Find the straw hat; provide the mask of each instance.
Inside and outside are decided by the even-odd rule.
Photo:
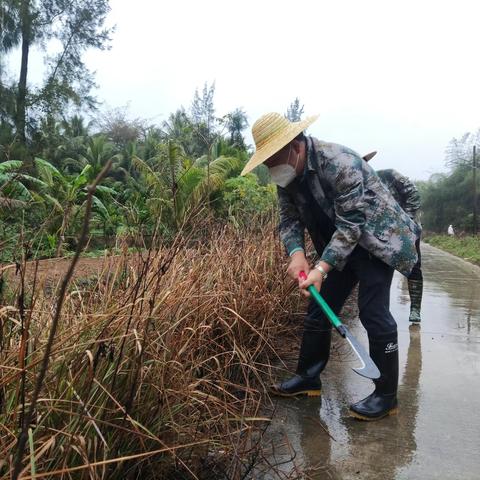
[[[315,121],[318,117],[318,115],[308,117],[304,120],[297,122],[291,122],[282,115],[277,113],[268,113],[259,118],[252,126],[252,133],[256,148],[256,151],[245,166],[240,175],[244,175],[252,170],[256,167],[264,162],[286,145]]]

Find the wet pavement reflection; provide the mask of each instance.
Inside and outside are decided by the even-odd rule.
[[[276,411],[268,442],[275,447],[270,462],[277,465],[277,473],[258,473],[257,478],[298,478],[298,471],[310,472],[308,478],[323,479],[480,479],[480,270],[424,244],[422,249],[425,281],[421,326],[408,325],[409,301],[406,278],[395,273],[391,295],[391,310],[398,323],[400,360],[399,397],[399,414],[376,422],[360,422],[348,417],[348,405],[373,391],[372,383],[354,373],[350,367],[356,365],[355,359],[341,341],[337,341],[330,362],[322,377],[323,387],[322,398],[275,400]],[[345,322],[366,347],[366,336],[358,320]]]

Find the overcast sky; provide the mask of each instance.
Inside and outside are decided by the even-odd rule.
[[[181,105],[189,108],[196,87],[201,90],[205,81],[216,84],[215,106],[219,116],[239,107],[246,111],[251,124],[262,114],[271,111],[283,112],[297,95],[304,105],[306,114],[320,113],[320,118],[308,131],[319,138],[344,144],[363,154],[375,149],[380,153],[373,161],[376,168],[394,167],[412,178],[425,179],[432,173],[444,170],[444,149],[451,138],[480,127],[480,63],[478,59],[480,2],[463,0],[448,1],[332,0],[254,0],[233,1],[193,0],[111,0],[109,23],[116,25],[111,51],[88,53],[87,65],[96,72],[97,96],[111,107],[129,104],[132,117],[145,117],[160,122]]]

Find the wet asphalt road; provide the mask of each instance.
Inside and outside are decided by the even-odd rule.
[[[322,398],[276,400],[276,412],[267,443],[274,446],[269,461],[276,465],[277,475],[257,472],[257,478],[295,478],[297,469],[306,469],[314,479],[473,479],[480,479],[480,269],[431,247],[423,245],[424,294],[421,326],[411,326],[408,321],[409,301],[406,278],[395,273],[391,294],[391,310],[398,323],[400,362],[399,393],[399,414],[376,422],[360,422],[348,417],[348,404],[365,397],[373,390],[372,382],[355,374],[350,367],[358,364],[347,348],[340,347],[333,355],[322,377],[323,387]],[[354,335],[367,346],[365,332],[356,320],[347,322]]]

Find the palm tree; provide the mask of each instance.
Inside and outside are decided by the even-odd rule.
[[[88,171],[89,180],[93,180],[99,173],[110,159],[113,159],[112,167],[108,173],[108,177],[117,176],[117,169],[119,168],[122,156],[118,153],[115,153],[115,148],[112,143],[108,142],[105,136],[101,135],[93,137],[82,137],[80,152],[73,157],[64,158],[61,162],[63,169],[69,173],[77,173],[81,171],[89,164],[91,168]]]
[[[22,168],[24,167],[24,162],[17,160],[11,160],[0,163],[0,205],[8,207],[14,207],[25,206],[29,202],[33,200],[32,192],[27,185],[35,185],[40,186],[43,184],[38,179],[22,172]]]
[[[232,112],[226,115],[224,119],[226,127],[229,133],[229,140],[231,145],[234,145],[240,148],[245,148],[245,143],[242,132],[248,127],[248,122],[246,113],[242,109],[238,108]]]
[[[62,120],[61,125],[64,135],[70,138],[86,137],[88,136],[89,126],[84,124],[84,118],[79,115],[73,115],[70,119],[66,119]]]
[[[173,142],[169,141],[167,143],[159,146],[159,150],[156,156],[147,160],[142,159],[137,156],[133,157],[133,163],[142,175],[149,188],[149,198],[148,203],[155,217],[160,216],[169,221],[177,228],[181,225],[191,212],[204,205],[205,201],[209,200],[211,194],[219,190],[227,179],[241,170],[242,163],[238,158],[220,156],[209,162],[207,154],[193,162],[185,156],[181,148]]]
[[[164,121],[162,126],[165,137],[182,147],[183,151],[190,157],[193,153],[193,125],[185,109],[182,107],[175,112],[169,115],[168,120]]]
[[[87,194],[86,187],[92,177],[92,166],[87,164],[79,174],[71,176],[62,174],[57,168],[47,161],[40,158],[35,158],[35,163],[39,177],[42,183],[42,188],[38,197],[53,209],[51,213],[50,224],[53,225],[57,239],[56,256],[60,256],[65,239],[65,234],[79,213],[84,208]],[[96,193],[93,198],[93,203],[95,211],[103,216],[108,215],[108,211],[105,205]],[[104,186],[97,186],[97,191],[106,194],[115,194],[115,191]]]
[[[103,135],[88,138],[87,143],[87,148],[85,154],[79,157],[80,163],[83,167],[90,165],[91,169],[89,174],[91,179],[96,178],[96,177],[104,167],[109,160],[113,159],[117,161],[121,158],[119,155],[114,153],[114,147]],[[112,168],[116,168],[113,164]]]

